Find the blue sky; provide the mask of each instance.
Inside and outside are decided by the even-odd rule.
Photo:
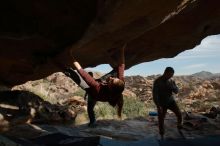
[[[200,44],[191,50],[184,51],[173,58],[164,58],[149,62],[147,62],[136,65],[125,71],[125,76],[136,75],[146,76],[156,74],[162,74],[165,68],[165,67],[170,66],[174,68],[175,70],[175,75],[187,75],[202,71],[208,71],[214,73],[220,73],[220,35],[211,35],[213,36],[209,36],[202,40],[201,44]],[[104,64],[98,66],[94,68],[87,68],[87,69],[104,73],[106,73],[111,70],[111,68],[108,64]]]

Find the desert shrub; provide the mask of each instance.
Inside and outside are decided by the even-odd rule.
[[[123,113],[124,115],[125,113],[126,117],[131,118],[138,117],[146,115],[147,109],[145,103],[141,101],[140,100],[139,98],[127,97],[123,98],[125,99],[124,102]]]
[[[46,95],[33,88],[30,89],[25,91],[33,92],[32,93],[38,96],[45,101],[46,101],[48,97],[46,96],[44,96]]]
[[[116,109],[111,106],[106,102],[98,102],[96,106],[95,105],[95,109],[96,117],[100,119],[106,118],[104,119],[109,118],[114,118],[115,115],[116,117],[117,112],[116,114]]]
[[[124,96],[124,104],[122,113],[123,117],[128,118],[132,118],[136,117],[145,116],[147,112],[147,109],[146,104],[136,97],[128,97]],[[108,103],[98,102],[98,103],[95,108],[96,116],[100,118],[112,118],[117,117],[117,109],[112,107]]]
[[[74,93],[72,94],[75,96],[77,96],[84,97],[85,93],[85,91],[84,90],[80,88],[81,89],[79,89]]]

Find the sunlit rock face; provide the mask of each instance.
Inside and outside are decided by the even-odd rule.
[[[64,0],[60,1],[42,0],[37,1],[31,0],[16,1],[14,0],[0,2],[1,11],[0,16],[1,21],[0,26],[0,81],[4,84],[11,85],[20,84],[26,81],[43,78],[55,72],[60,71],[67,66],[71,65],[72,60],[70,52],[79,60],[83,67],[93,67],[100,64],[107,63],[113,64],[109,59],[109,52],[113,52],[117,53],[117,49],[127,42],[126,53],[126,69],[139,63],[150,61],[165,57],[172,57],[185,50],[193,48],[200,43],[202,39],[209,35],[220,34],[220,0],[172,0],[168,1],[160,0],[144,0],[140,1],[128,0],[110,0],[106,1],[102,0]]]

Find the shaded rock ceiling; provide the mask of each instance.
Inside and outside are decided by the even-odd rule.
[[[0,65],[1,69],[0,74],[0,82],[7,85],[14,85],[23,83],[29,80],[39,79],[49,75],[55,72],[60,71],[67,66],[71,65],[72,59],[70,55],[70,49],[84,67],[93,67],[100,64],[109,63],[109,52],[114,52],[125,43],[127,43],[126,54],[126,69],[139,63],[146,62],[162,58],[174,57],[179,53],[185,50],[193,48],[200,43],[202,39],[209,35],[220,34],[220,0],[116,0],[62,0],[58,1],[50,0],[9,0],[0,2],[0,21]]]

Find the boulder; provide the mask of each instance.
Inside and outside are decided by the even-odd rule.
[[[58,1],[44,0],[37,1],[31,0],[23,0],[21,1],[11,0],[0,2],[0,7],[1,11],[0,16],[1,21],[0,28],[0,83],[10,86],[23,83],[29,80],[40,79],[58,71],[62,71],[66,67],[72,64],[71,52],[79,61],[83,67],[94,67],[100,64],[108,63],[114,65],[109,58],[117,54],[117,49],[126,43],[127,45],[125,52],[126,62],[126,69],[137,64],[154,60],[161,58],[168,58],[176,56],[180,52],[193,48],[201,42],[201,40],[210,35],[220,34],[220,0],[175,0],[168,1],[160,0],[146,0],[142,1],[126,0],[110,0],[106,1],[100,0],[77,0],[73,1],[67,0]]]

